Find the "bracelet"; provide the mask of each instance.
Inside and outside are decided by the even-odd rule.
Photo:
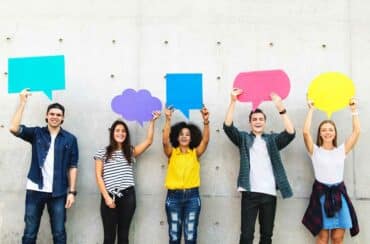
[[[279,111],[279,113],[280,115],[285,114],[286,114],[287,110],[285,108],[281,111]]]
[[[68,193],[73,195],[76,196],[77,195],[77,191],[73,191],[71,189]]]
[[[352,116],[359,115],[358,111],[355,111],[350,114],[354,115]]]
[[[209,123],[209,119],[208,121],[204,121],[203,123],[204,125],[208,125]]]

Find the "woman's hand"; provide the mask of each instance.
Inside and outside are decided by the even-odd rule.
[[[116,208],[116,205],[114,200],[109,196],[110,197],[105,198],[105,204],[110,208]]]
[[[152,117],[153,115],[152,120],[154,121],[158,119],[161,115],[161,112],[159,111],[156,111],[152,112]]]
[[[166,119],[167,120],[171,120],[172,115],[174,111],[174,108],[170,106],[168,107],[166,107],[164,111],[166,112],[164,112]]]
[[[357,110],[357,103],[358,103],[356,99],[355,98],[351,98],[349,102],[349,106],[352,112],[356,112]]]
[[[207,108],[205,107],[203,107],[200,111],[202,115],[203,121],[205,124],[208,123],[209,123],[209,112]]]

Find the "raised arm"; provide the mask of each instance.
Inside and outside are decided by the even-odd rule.
[[[171,120],[171,118],[173,113],[173,109],[169,108],[165,108],[165,123],[163,131],[162,140],[164,153],[165,153],[167,157],[171,157],[170,156],[172,152],[172,147],[170,141]]]
[[[153,111],[153,116],[149,124],[147,131],[147,135],[144,141],[137,145],[133,148],[133,155],[134,157],[138,156],[142,153],[152,144],[154,135],[154,126],[155,122],[160,116],[161,115],[160,111],[155,111],[154,113]]]
[[[238,96],[243,93],[243,90],[238,88],[233,88],[232,92],[231,93],[231,97],[230,102],[226,115],[225,120],[224,122],[226,126],[230,126],[232,124],[233,120],[233,116],[235,108],[235,104]]]
[[[210,136],[209,123],[209,112],[207,108],[205,107],[203,107],[201,111],[203,122],[204,127],[203,128],[202,139],[200,143],[196,149],[197,156],[199,157],[203,154],[207,147],[209,140]]]
[[[17,108],[16,111],[13,116],[11,122],[10,127],[9,129],[11,133],[16,134],[19,130],[23,114],[25,106],[27,102],[28,97],[31,95],[28,88],[22,90],[20,94],[19,93],[20,100]]]
[[[350,136],[346,139],[345,144],[345,153],[348,154],[352,149],[356,143],[359,137],[360,133],[360,123],[357,108],[357,102],[356,100],[352,98],[350,101],[350,102],[349,106],[352,113],[352,132]]]
[[[284,126],[286,131],[290,134],[294,134],[295,132],[293,124],[290,119],[287,113],[287,111],[282,102],[282,99],[277,94],[273,93],[272,92],[270,96],[276,107],[283,121]]]
[[[314,154],[313,153],[313,149],[314,143],[311,134],[311,128],[313,113],[315,109],[312,101],[308,101],[308,105],[309,109],[307,113],[303,128],[303,135],[304,141],[306,148],[310,155]]]

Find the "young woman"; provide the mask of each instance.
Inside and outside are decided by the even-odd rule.
[[[205,107],[201,111],[204,126],[203,133],[203,137],[199,128],[193,124],[182,122],[177,123],[171,127],[171,119],[173,110],[165,109],[166,120],[163,132],[163,146],[164,152],[168,158],[168,168],[165,185],[168,190],[166,201],[166,211],[169,228],[169,244],[180,244],[183,228],[184,227],[185,244],[196,243],[197,239],[197,233],[198,221],[201,207],[201,203],[199,194],[200,178],[200,164],[198,158],[203,154],[207,147],[210,135],[209,126],[209,112]]]
[[[125,244],[129,243],[128,238],[130,225],[136,206],[136,202],[134,184],[134,178],[132,165],[135,157],[139,156],[142,153],[152,144],[154,132],[154,122],[160,116],[160,112],[153,112],[153,118],[149,124],[146,139],[141,143],[135,146],[131,146],[130,135],[127,125],[121,120],[116,120],[110,128],[109,139],[109,145],[105,148],[98,151],[94,157],[95,161],[95,171],[97,184],[102,196],[100,208],[104,231],[104,244],[114,244],[117,235],[118,237],[118,244]]]
[[[333,244],[338,244],[343,243],[345,229],[350,229],[352,237],[357,234],[359,230],[356,214],[343,182],[344,163],[346,155],[352,150],[358,139],[360,132],[360,124],[358,116],[356,101],[352,98],[349,105],[352,112],[352,132],[342,145],[337,146],[337,130],[333,121],[329,120],[325,120],[320,123],[317,134],[316,144],[315,145],[310,133],[311,124],[314,108],[312,102],[308,102],[309,110],[304,124],[303,133],[305,145],[308,152],[311,157],[314,169],[315,179],[309,205],[303,218],[302,222],[311,232],[315,237],[317,235],[316,244],[328,244],[330,238]]]

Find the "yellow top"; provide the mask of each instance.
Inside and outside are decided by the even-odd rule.
[[[179,147],[173,149],[170,157],[165,184],[166,188],[173,190],[178,189],[187,189],[201,186],[200,185],[200,165],[196,153],[196,149],[188,149],[186,153],[182,153]]]

